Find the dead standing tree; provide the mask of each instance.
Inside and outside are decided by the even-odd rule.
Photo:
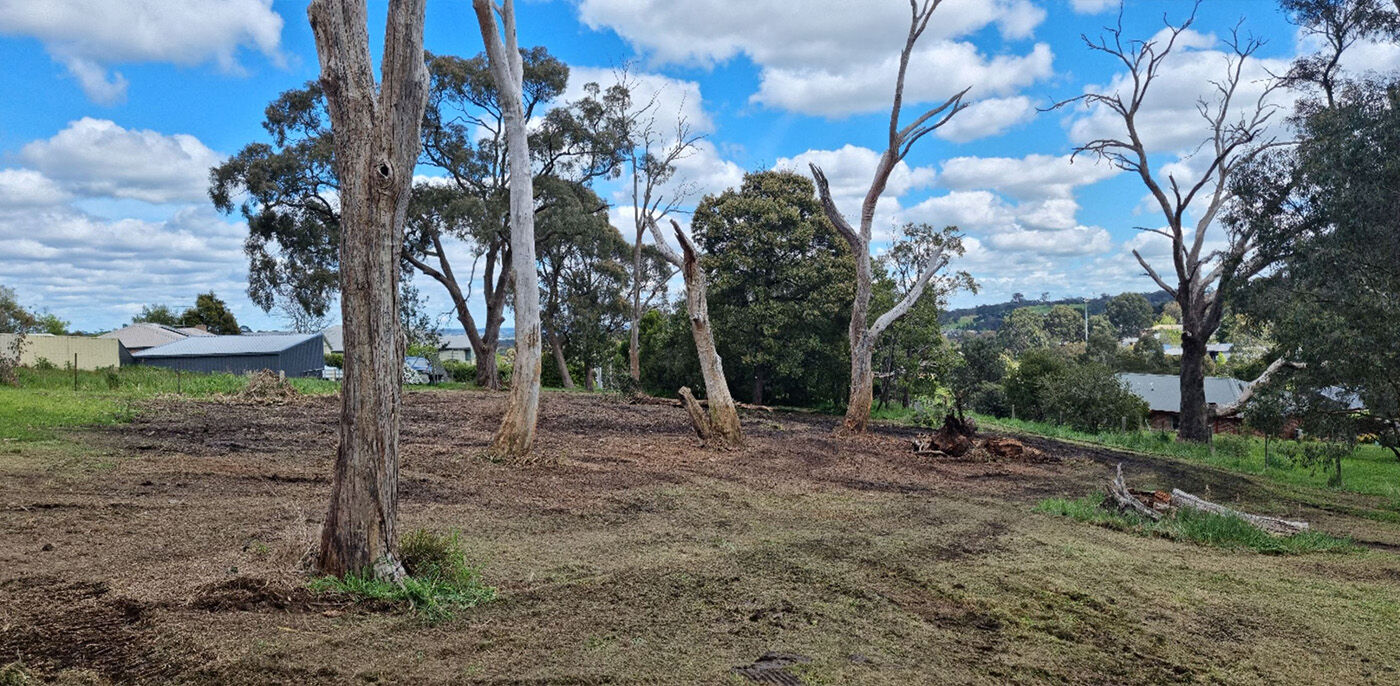
[[[428,87],[423,45],[425,0],[390,0],[379,85],[374,82],[365,0],[313,0],[307,8],[321,67],[321,79],[331,119],[341,207],[340,271],[345,342],[345,361],[338,448],[329,510],[322,532],[318,564],[320,572],[338,576],[368,572],[381,579],[400,580],[404,569],[395,557],[401,385],[405,344],[398,317],[400,250]]]
[[[657,248],[667,260],[681,270],[686,289],[686,304],[706,391],[708,413],[702,411],[688,388],[679,389],[682,400],[702,441],[718,447],[738,447],[744,443],[736,405],[729,391],[720,358],[716,348],[708,314],[706,277],[699,264],[698,248],[673,219],[670,223],[683,252],[676,253],[669,245],[655,221],[650,221],[649,226]]]
[[[644,235],[648,227],[671,213],[694,189],[689,185],[682,185],[669,194],[661,188],[674,177],[677,162],[694,153],[702,136],[693,133],[685,117],[679,117],[672,138],[666,142],[656,129],[653,100],[632,122],[641,125],[633,134],[628,159],[631,174],[634,230],[630,333],[628,354],[630,376],[633,381],[640,382],[640,321],[645,308],[661,289],[653,288],[645,301],[642,296],[647,277],[643,255]],[[662,285],[669,280],[669,276],[659,280]]]
[[[496,458],[522,457],[530,451],[535,437],[539,407],[541,372],[541,332],[535,252],[533,180],[523,104],[523,66],[517,38],[513,0],[505,0],[500,6],[490,0],[472,0],[487,53],[493,78],[500,92],[510,171],[510,239],[515,298],[516,354],[508,400],[502,422],[488,451]]]
[[[847,412],[841,430],[845,433],[864,433],[868,424],[873,402],[874,373],[872,355],[881,333],[907,312],[924,293],[930,279],[949,262],[942,248],[932,251],[911,288],[895,306],[868,324],[873,279],[871,254],[872,228],[877,203],[886,188],[890,175],[918,140],[942,126],[965,107],[964,98],[970,88],[957,93],[939,105],[924,112],[907,125],[900,127],[906,75],[913,49],[942,0],[910,0],[911,21],[905,45],[901,53],[890,118],[888,144],[877,165],[871,185],[862,204],[859,229],[853,228],[838,209],[831,194],[826,176],[816,164],[810,165],[826,215],[852,248],[857,268],[856,293],[848,332],[851,349],[851,377]]]
[[[1122,89],[1110,92],[1091,92],[1054,104],[1050,110],[1074,104],[1106,108],[1122,121],[1124,138],[1099,138],[1076,147],[1075,154],[1090,153],[1140,177],[1164,215],[1166,229],[1142,228],[1170,240],[1175,284],[1168,283],[1136,249],[1133,254],[1148,276],[1180,305],[1182,313],[1182,342],[1179,437],[1184,440],[1208,441],[1211,418],[1204,391],[1204,364],[1207,342],[1220,326],[1224,305],[1232,289],[1268,267],[1269,260],[1256,249],[1258,230],[1248,225],[1226,227],[1228,243],[1224,249],[1205,251],[1206,235],[1229,197],[1228,188],[1232,173],[1275,142],[1263,138],[1276,107],[1267,101],[1279,81],[1270,82],[1251,104],[1233,110],[1245,64],[1262,46],[1262,41],[1240,38],[1237,26],[1225,43],[1229,51],[1223,80],[1213,81],[1214,99],[1200,99],[1196,106],[1209,131],[1195,154],[1207,154],[1205,169],[1193,178],[1179,179],[1175,173],[1166,173],[1166,183],[1160,181],[1161,172],[1153,170],[1139,126],[1138,114],[1167,57],[1194,20],[1194,13],[1181,25],[1168,24],[1164,40],[1124,40],[1121,21],[1097,42],[1081,37],[1090,50],[1112,56],[1128,69]],[[1196,218],[1190,234],[1186,231],[1188,211]]]

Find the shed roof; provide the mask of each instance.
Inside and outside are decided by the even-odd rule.
[[[108,339],[114,338],[119,340],[121,344],[129,349],[143,349],[162,345],[194,336],[201,337],[209,337],[213,335],[195,328],[177,328],[159,324],[143,322],[132,324],[99,336]]]
[[[276,354],[311,340],[321,338],[322,334],[282,334],[278,335],[236,335],[197,337],[192,337],[134,353],[132,357],[141,358],[221,356],[252,355],[263,355]]]
[[[325,344],[328,345],[333,352],[343,352],[344,348],[343,339],[343,329],[341,325],[336,325],[327,328],[321,334],[324,338]]]
[[[1178,376],[1159,374],[1121,373],[1116,376],[1128,386],[1129,390],[1145,400],[1152,411],[1169,412],[1180,412],[1180,381]],[[1237,400],[1247,386],[1246,382],[1228,377],[1205,377],[1205,392],[1207,404],[1227,405]]]

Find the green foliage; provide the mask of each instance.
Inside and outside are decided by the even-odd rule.
[[[1152,326],[1154,313],[1153,308],[1147,298],[1140,294],[1134,293],[1124,293],[1110,299],[1106,305],[1106,315],[1120,337],[1128,337],[1137,336],[1142,330]]]
[[[36,322],[36,327],[39,332],[56,336],[69,334],[68,328],[69,322],[60,318],[52,313],[45,313],[38,316]]]
[[[176,327],[180,326],[180,318],[169,306],[161,304],[143,305],[140,313],[132,319],[132,323],[150,323]]]
[[[212,292],[197,295],[195,306],[186,310],[181,317],[181,326],[188,327],[205,326],[209,333],[217,335],[237,335],[243,333],[235,317],[227,307],[226,303],[220,299]]]
[[[1273,536],[1239,518],[1183,508],[1155,522],[1135,514],[1107,510],[1102,505],[1104,498],[1101,493],[1077,499],[1053,498],[1040,501],[1032,510],[1041,513],[1067,517],[1079,521],[1146,536],[1156,536],[1234,550],[1244,550],[1273,555],[1292,555],[1323,552],[1330,553],[1351,553],[1362,549],[1350,539],[1334,537],[1318,531],[1309,531],[1285,537]]]
[[[1153,336],[1142,336],[1129,349],[1119,351],[1116,357],[1118,370],[1129,372],[1164,374],[1175,372],[1174,365],[1165,356],[1165,349],[1160,340]]]
[[[21,306],[13,289],[0,285],[0,333],[33,333],[38,327],[38,321],[33,313]]]
[[[343,353],[332,353],[324,353],[324,364],[328,367],[334,367],[340,369],[344,369],[344,357]]]
[[[849,365],[847,331],[854,292],[854,260],[847,245],[824,216],[811,179],[794,173],[773,171],[746,174],[741,188],[701,199],[691,220],[695,240],[703,252],[701,263],[709,282],[708,302],[719,351],[735,397],[751,402],[802,405],[843,402],[848,389]]]
[[[351,575],[343,578],[321,577],[310,581],[309,586],[317,592],[336,592],[359,597],[405,605],[431,621],[450,619],[455,613],[496,599],[496,588],[484,584],[479,568],[468,563],[457,532],[441,534],[419,529],[407,534],[401,539],[399,549],[400,559],[408,576],[399,584],[376,579],[368,575]]]
[[[1003,321],[997,333],[997,339],[1002,348],[1016,355],[1031,349],[1046,347],[1051,342],[1045,328],[1045,317],[1033,308],[1024,307],[1012,311]]]
[[[451,381],[462,383],[470,383],[474,381],[476,372],[476,364],[456,360],[445,360],[442,364]]]
[[[1083,311],[1070,306],[1061,304],[1053,306],[1046,315],[1044,321],[1045,330],[1051,342],[1062,344],[1084,339],[1084,332],[1085,316]]]
[[[1025,352],[1005,381],[1006,402],[1015,407],[1016,416],[1025,419],[1055,421],[1082,431],[1093,432],[1121,426],[1137,427],[1147,415],[1147,404],[1128,390],[1109,367],[1091,362],[1077,362],[1057,351],[1041,349]]]
[[[652,309],[644,313],[639,324],[641,383],[644,390],[653,395],[673,398],[680,387],[689,386],[698,396],[703,394],[704,387],[690,323],[683,302],[675,302],[665,310]]]

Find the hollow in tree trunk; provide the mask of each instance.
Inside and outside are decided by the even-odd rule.
[[[368,40],[365,0],[313,0],[307,9],[321,66],[321,77],[334,134],[335,157],[342,211],[340,256],[341,304],[345,335],[345,358],[338,445],[328,513],[323,527],[317,564],[322,573],[339,576],[362,573],[389,580],[401,580],[404,571],[395,557],[399,427],[404,348],[398,310],[400,253],[415,161],[419,151],[421,122],[428,93],[428,77],[423,58],[424,0],[393,0],[389,3],[381,83],[375,83]]]

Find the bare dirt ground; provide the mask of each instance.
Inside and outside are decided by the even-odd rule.
[[[1032,439],[1052,459],[1036,463],[936,461],[912,454],[908,428],[882,427],[859,439],[834,439],[832,417],[781,413],[745,415],[748,449],[718,453],[699,448],[679,408],[562,392],[544,395],[537,464],[505,466],[480,459],[499,417],[503,396],[477,392],[409,393],[403,431],[401,528],[457,529],[501,599],[437,624],[407,612],[307,592],[299,563],[313,542],[328,496],[337,406],[334,397],[306,398],[284,405],[175,401],[150,404],[132,424],[77,433],[64,442],[13,446],[0,455],[0,664],[18,660],[39,675],[82,683],[753,683],[751,673],[775,683],[1400,683],[1400,556],[1400,525],[1361,517],[1374,503],[1337,496],[1284,502],[1268,484],[1198,466]],[[1364,553],[1275,557],[1140,537],[1030,512],[1041,497],[1092,493],[1119,461],[1135,486],[1173,486],[1268,513],[1300,517],[1369,546]],[[740,670],[766,654],[787,666],[782,671]]]

